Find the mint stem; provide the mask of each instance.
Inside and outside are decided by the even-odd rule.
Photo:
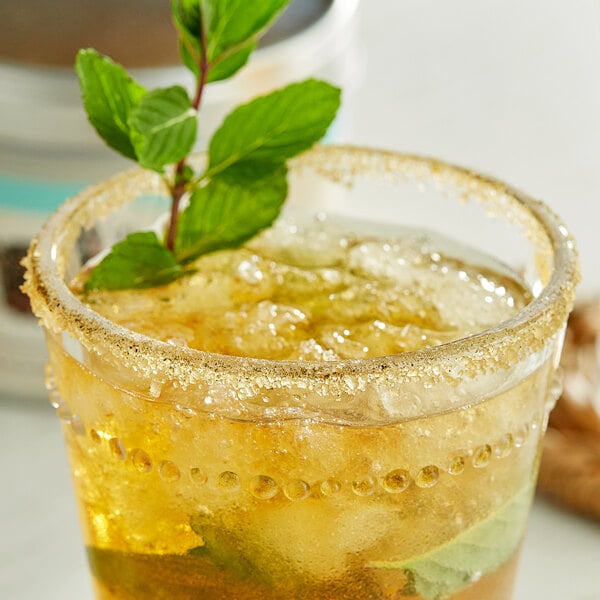
[[[170,218],[166,244],[167,249],[172,253],[174,252],[175,240],[176,237],[180,202],[185,190],[185,186],[183,182],[179,182],[173,187],[171,193],[172,197]],[[185,166],[185,160],[183,160],[177,165],[176,178],[182,174]]]
[[[169,226],[167,235],[166,244],[167,249],[172,253],[174,252],[179,215],[179,208],[181,199],[185,191],[185,181],[184,177],[186,162],[186,156],[177,163],[175,171],[175,183],[171,190],[172,199]],[[200,76],[197,81],[196,92],[192,104],[193,108],[198,111],[200,106],[203,92],[207,79],[209,67],[207,59],[207,37],[203,19],[201,19],[200,43],[201,47],[199,66]]]

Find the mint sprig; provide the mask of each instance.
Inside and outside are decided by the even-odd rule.
[[[259,38],[287,5],[290,0],[262,0],[258,2],[243,0],[171,0],[171,12],[178,35],[182,61],[195,76],[196,84],[192,96],[181,86],[147,90],[132,78],[123,67],[92,49],[81,50],[77,55],[76,68],[89,121],[109,146],[144,167],[160,173],[172,196],[170,218],[162,237],[150,231],[133,234],[115,246],[93,270],[85,285],[84,290],[144,288],[167,283],[190,273],[189,263],[204,253],[238,246],[272,224],[277,217],[287,196],[287,161],[312,146],[323,137],[334,118],[340,103],[340,90],[325,82],[312,79],[290,85],[236,108],[215,132],[209,144],[207,168],[197,173],[187,161],[196,142],[198,115],[206,84],[232,77],[247,62]]]

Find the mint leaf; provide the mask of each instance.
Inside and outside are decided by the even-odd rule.
[[[170,282],[186,274],[184,270],[177,262],[173,256],[160,242],[154,232],[138,232],[129,235],[123,240],[114,245],[110,252],[93,270],[84,287],[85,292],[99,289],[116,290],[153,287]]]
[[[129,117],[132,110],[147,93],[145,89],[131,78],[121,66],[113,62],[110,58],[102,56],[96,51],[92,49],[82,49],[77,54],[75,67],[79,80],[84,104],[89,120],[100,136],[108,145],[128,158],[136,160],[136,154],[130,138]]]
[[[476,580],[497,570],[512,556],[521,541],[529,512],[532,492],[532,487],[528,486],[519,492],[506,504],[496,511],[489,517],[462,533],[447,544],[419,557],[399,562],[373,561],[367,566],[382,569],[400,569],[406,571],[409,578],[410,592],[416,592],[426,600],[443,600],[467,587]]]
[[[182,59],[183,64],[192,72],[197,80],[200,78],[200,66],[198,63],[198,59],[187,44],[183,40],[179,40],[179,49],[180,55]]]
[[[174,24],[179,34],[179,47],[181,56],[185,65],[195,74],[196,78],[200,77],[199,65],[201,53],[201,29],[202,23],[200,15],[200,0],[171,0],[171,12]]]
[[[291,0],[262,0],[258,2],[248,2],[248,0],[203,0],[201,4],[206,22],[206,28],[208,41],[207,54],[208,62],[212,69],[209,73],[208,81],[217,81],[231,76],[245,64],[254,47],[258,38]]]
[[[252,42],[234,53],[225,57],[211,68],[208,75],[207,82],[211,82],[223,80],[229,78],[245,65],[249,57],[256,47],[256,43]]]
[[[235,109],[226,119],[213,136],[209,148],[209,174],[214,174],[240,161],[276,161],[281,163],[307,149],[323,137],[334,118],[340,103],[340,90],[326,82],[310,79],[303,82],[291,84],[282,89],[256,99]]]
[[[207,82],[222,80],[231,76],[243,66],[254,49],[257,39],[291,0],[262,0],[258,2],[250,2],[246,0],[172,0],[171,5],[173,18],[182,38],[184,49],[180,48],[184,62],[198,77],[199,73],[189,58],[194,58],[198,64],[203,55],[209,68]]]
[[[290,0],[262,0],[258,2],[248,2],[248,0],[200,0],[202,16],[205,20],[208,42],[208,54],[209,62],[214,62],[226,52],[252,40],[269,26]]]
[[[220,249],[238,246],[255,235],[261,230],[271,225],[278,215],[287,195],[287,168],[283,165],[275,165],[268,163],[242,163],[231,167],[211,179],[207,185],[195,189],[190,198],[188,207],[181,213],[175,245],[175,256],[180,263],[184,264],[205,253]]]
[[[203,545],[192,548],[187,551],[188,555],[208,558],[215,566],[240,580],[252,580],[263,583],[270,583],[270,579],[264,571],[258,568],[248,553],[244,551],[244,544],[237,532],[229,529],[216,522],[210,517],[202,513],[198,513],[190,516],[190,525],[193,531],[202,537]]]
[[[168,88],[157,89],[147,93],[131,111],[128,122],[131,130],[131,137],[134,144],[136,155],[141,166],[161,172],[166,164],[175,163],[185,157],[191,150],[195,142],[197,127],[197,112],[192,106],[186,90],[180,86],[173,86]]]

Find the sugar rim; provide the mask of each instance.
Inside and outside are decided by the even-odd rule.
[[[482,372],[513,365],[546,348],[548,339],[562,332],[574,300],[574,291],[579,278],[577,251],[572,237],[557,216],[545,205],[493,178],[435,159],[396,152],[349,146],[318,146],[292,162],[293,171],[307,168],[344,183],[359,178],[408,178],[439,183],[450,189],[461,190],[509,211],[509,219],[527,227],[527,232],[540,251],[552,254],[554,266],[545,287],[535,299],[511,318],[490,329],[442,345],[406,353],[370,358],[326,362],[306,361],[282,361],[214,354],[186,347],[176,346],[141,335],[114,323],[92,310],[71,293],[63,279],[69,249],[82,227],[89,227],[97,220],[98,212],[106,213],[134,198],[141,185],[145,192],[164,191],[159,176],[136,168],[87,189],[65,203],[48,221],[32,242],[26,259],[27,271],[24,288],[31,298],[33,310],[47,329],[56,333],[66,331],[89,351],[101,354],[120,369],[128,368],[155,381],[176,381],[181,388],[202,381],[218,381],[237,389],[251,382],[263,388],[291,387],[309,389],[338,384],[347,391],[356,389],[356,377],[362,382],[381,377],[414,383],[421,381],[454,383]]]

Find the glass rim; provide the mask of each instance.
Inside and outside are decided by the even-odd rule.
[[[433,158],[399,152],[352,146],[318,146],[292,161],[291,170],[307,168],[320,172],[328,160],[338,166],[340,179],[349,174],[351,178],[372,177],[383,173],[401,176],[408,173],[430,182],[431,178],[466,187],[474,194],[487,190],[491,196],[508,198],[521,214],[539,225],[553,254],[553,268],[546,285],[536,297],[515,315],[493,327],[447,343],[414,351],[377,357],[317,362],[266,359],[217,354],[160,341],[132,331],[111,321],[92,310],[75,296],[64,281],[67,260],[61,251],[74,242],[81,228],[92,223],[89,207],[95,199],[107,197],[116,186],[126,186],[131,197],[103,208],[105,212],[134,198],[133,191],[140,182],[151,183],[155,191],[165,191],[158,175],[136,167],[82,191],[62,205],[50,218],[32,242],[25,262],[27,267],[24,289],[30,297],[33,309],[46,328],[55,333],[66,332],[88,350],[107,348],[117,365],[130,366],[154,379],[180,382],[184,387],[205,378],[232,381],[243,379],[260,381],[265,387],[277,387],[279,380],[305,389],[342,380],[352,390],[356,385],[355,377],[367,382],[374,377],[391,376],[397,381],[458,381],[472,373],[489,371],[495,365],[514,364],[515,352],[523,360],[534,352],[543,350],[546,340],[563,330],[574,300],[574,291],[579,278],[578,256],[574,240],[562,222],[548,206],[492,177]]]

